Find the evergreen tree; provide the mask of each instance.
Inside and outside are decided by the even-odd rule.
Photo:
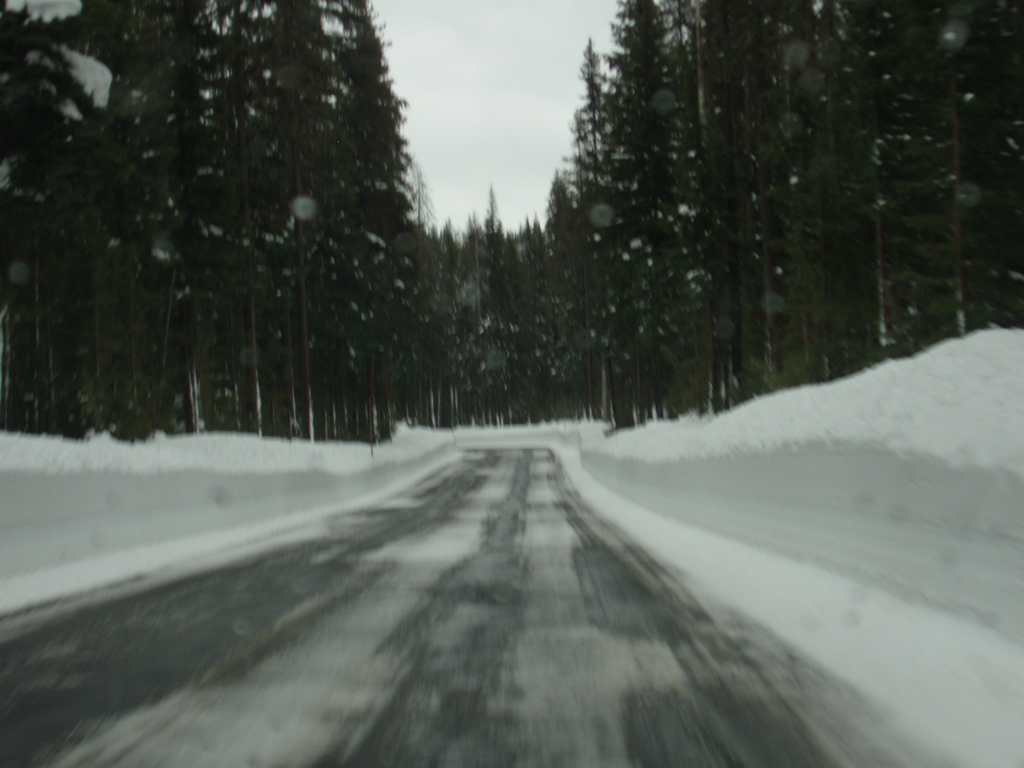
[[[662,346],[668,330],[662,320],[673,301],[678,282],[677,262],[679,245],[674,224],[679,204],[678,184],[674,173],[679,149],[678,111],[666,42],[667,31],[663,14],[654,0],[624,0],[613,29],[616,48],[609,58],[609,82],[605,105],[608,125],[606,163],[609,181],[609,201],[616,217],[607,231],[609,242],[604,265],[608,279],[607,323],[622,375],[633,392],[634,411],[642,416],[652,411],[663,413],[665,392]],[[618,423],[629,423],[633,413],[623,408],[616,414]]]

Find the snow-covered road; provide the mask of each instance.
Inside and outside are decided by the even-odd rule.
[[[7,693],[0,718],[0,763],[11,768],[33,765],[150,767],[455,765],[674,766],[691,765],[790,768],[859,765],[929,765],[928,756],[890,732],[867,701],[817,667],[789,653],[766,633],[731,617],[723,622],[619,530],[594,516],[572,489],[553,453],[527,451],[469,452],[463,460],[385,505],[332,519],[324,536],[215,571],[151,588],[140,587],[60,616],[23,617],[0,647],[0,685]]]

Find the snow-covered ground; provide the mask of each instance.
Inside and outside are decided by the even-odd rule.
[[[939,345],[914,359],[891,362],[832,385],[800,388],[760,399],[718,418],[657,424],[607,438],[600,424],[558,424],[543,427],[446,433],[406,430],[372,459],[364,446],[311,446],[233,436],[158,439],[132,448],[102,437],[84,444],[0,434],[0,612],[210,555],[229,557],[250,547],[306,534],[328,513],[382,494],[453,458],[453,448],[532,446],[553,448],[585,500],[647,546],[709,602],[744,614],[843,679],[876,704],[897,728],[953,766],[1024,768],[1024,502],[1024,331],[987,331]]]
[[[401,428],[393,441],[372,451],[364,444],[314,444],[228,434],[164,437],[133,445],[102,436],[84,442],[0,432],[0,614],[53,599],[169,569],[194,567],[211,559],[239,557],[256,548],[276,545],[284,537],[316,535],[318,524],[328,516],[379,501],[457,458],[451,434]]]
[[[601,449],[609,455],[657,461],[770,452],[816,444],[855,444],[882,448],[901,455],[931,456],[955,467],[976,467],[1009,470],[1024,478],[1024,331],[1003,329],[978,332],[965,338],[946,341],[913,358],[886,362],[859,374],[827,385],[799,387],[757,399],[719,418],[666,423],[618,435]]]

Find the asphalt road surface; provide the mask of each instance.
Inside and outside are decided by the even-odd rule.
[[[643,768],[829,768],[833,766],[922,764],[883,745],[884,724],[847,691],[756,629],[700,606],[687,587],[579,501],[551,453],[524,451],[467,453],[461,462],[382,507],[332,519],[328,536],[158,586],[144,583],[88,602],[0,620],[0,767],[298,767],[639,766]]]

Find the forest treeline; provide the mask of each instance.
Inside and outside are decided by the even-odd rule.
[[[581,71],[586,95],[576,118],[572,162],[554,181],[548,224],[550,247],[565,263],[581,296],[576,315],[594,339],[586,360],[592,388],[605,382],[591,406],[624,424],[662,414],[720,410],[772,389],[842,377],[886,357],[906,355],[947,337],[992,325],[1020,325],[1024,313],[1024,66],[1024,4],[1014,0],[814,0],[622,0],[614,31],[615,49],[605,58],[588,48]]]
[[[393,92],[378,26],[367,0],[87,0],[80,15],[52,20],[6,11],[0,18],[2,145],[8,176],[0,195],[0,261],[7,264],[0,293],[3,364],[0,428],[74,435],[101,429],[129,439],[164,431],[236,430],[304,437],[373,436],[390,421],[391,382],[411,354],[406,340],[417,334],[413,303],[417,272],[410,234],[409,158],[401,130],[403,105]],[[100,108],[89,99],[69,68],[67,49],[100,61],[114,74],[107,105]]]
[[[717,412],[777,388],[830,380],[970,330],[1024,322],[1024,9],[1022,0],[621,0],[610,53],[585,50],[571,155],[552,181],[546,221],[503,227],[493,192],[485,216],[458,228],[432,222],[427,186],[408,153],[378,25],[367,0],[87,0],[80,15],[47,23],[13,11],[0,16],[0,266],[0,429],[75,435],[102,429],[125,439],[208,428],[297,437],[379,439],[399,420],[434,426],[594,416],[621,426],[687,412]],[[101,60],[114,74],[108,105],[98,107],[72,75],[69,49]]]

